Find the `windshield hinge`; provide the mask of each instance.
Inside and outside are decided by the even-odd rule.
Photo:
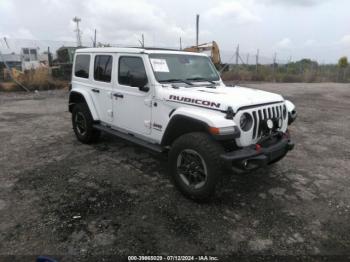
[[[228,119],[233,119],[235,115],[235,114],[231,106],[228,106],[226,113],[226,114],[225,118]]]

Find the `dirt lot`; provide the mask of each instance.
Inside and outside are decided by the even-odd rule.
[[[297,146],[285,159],[266,170],[259,170],[250,174],[234,175],[217,199],[207,204],[198,204],[184,198],[172,185],[168,177],[166,162],[164,158],[118,139],[104,135],[100,143],[93,145],[83,145],[77,141],[71,128],[70,115],[67,111],[67,93],[62,91],[41,92],[34,94],[12,93],[0,93],[0,255],[19,254],[23,255],[40,254],[92,256],[98,255],[185,254],[220,254],[329,255],[350,255],[350,85],[334,84],[252,84],[248,86],[281,93],[296,104],[299,116],[291,131]],[[72,261],[66,257],[63,261]]]

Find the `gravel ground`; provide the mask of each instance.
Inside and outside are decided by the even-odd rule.
[[[295,150],[282,160],[269,168],[242,175],[234,174],[219,196],[210,203],[198,204],[184,198],[173,186],[168,177],[165,158],[116,138],[104,135],[99,143],[94,145],[83,145],[76,140],[71,127],[70,115],[67,111],[67,93],[63,91],[42,92],[34,94],[12,93],[0,93],[0,255],[36,255],[40,254],[65,255],[60,261],[70,261],[69,256],[90,257],[105,255],[215,254],[220,255],[238,254],[279,255],[350,255],[350,85],[336,84],[248,84],[252,87],[280,93],[296,104],[299,116],[290,129],[296,143]]]

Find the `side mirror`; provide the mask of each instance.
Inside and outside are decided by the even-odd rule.
[[[148,82],[147,76],[145,72],[140,72],[134,71],[129,73],[129,82],[132,87],[138,87],[140,91],[147,92],[149,91],[149,87],[145,87],[145,86]]]

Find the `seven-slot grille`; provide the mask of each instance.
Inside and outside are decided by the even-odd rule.
[[[254,120],[253,129],[253,133],[252,137],[253,139],[257,138],[261,136],[263,132],[263,128],[262,121],[268,119],[273,119],[271,120],[282,118],[283,120],[283,105],[272,105],[274,106],[260,107],[252,111],[252,115]]]

